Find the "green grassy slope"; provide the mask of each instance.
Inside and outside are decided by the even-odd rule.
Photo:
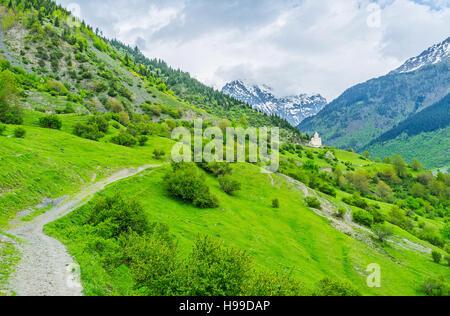
[[[423,163],[425,167],[433,169],[450,169],[450,127],[446,127],[432,132],[424,132],[418,135],[410,136],[404,134],[382,143],[375,143],[367,148],[375,158],[383,158],[392,155],[392,153],[398,153],[410,162],[415,158],[419,159]]]
[[[15,126],[8,126],[7,130],[0,139],[0,226],[4,226],[7,222],[16,212],[36,205],[41,202],[44,197],[51,198],[59,197],[76,192],[82,186],[91,182],[95,173],[98,179],[103,178],[115,171],[129,167],[155,163],[152,157],[152,152],[154,148],[168,149],[171,145],[171,140],[151,137],[146,147],[128,148],[108,143],[94,142],[79,138],[68,133],[29,126],[25,127],[27,134],[24,140],[10,137]]]

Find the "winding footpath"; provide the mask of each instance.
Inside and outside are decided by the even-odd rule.
[[[21,223],[7,232],[19,238],[22,242],[14,242],[22,254],[22,258],[10,280],[7,290],[19,296],[81,296],[83,288],[81,287],[79,268],[67,251],[66,247],[59,241],[44,234],[43,229],[45,225],[66,215],[88,202],[97,192],[101,191],[108,185],[123,179],[131,177],[147,169],[159,167],[155,165],[149,165],[133,169],[126,169],[118,172],[106,179],[88,186],[72,198],[64,201],[32,221],[27,223]]]

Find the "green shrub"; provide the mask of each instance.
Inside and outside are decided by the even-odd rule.
[[[18,125],[23,123],[23,119],[22,108],[15,104],[20,92],[18,87],[19,85],[13,73],[8,70],[5,70],[0,73],[0,122],[8,124],[14,124]]]
[[[355,206],[362,209],[367,210],[369,207],[368,203],[362,198],[358,195],[354,195],[350,198],[351,197],[345,197],[341,200],[345,203],[350,205]]]
[[[321,192],[331,196],[336,197],[336,191],[332,186],[325,184],[326,185],[322,185],[319,189]]]
[[[244,251],[231,248],[225,248],[222,242],[216,241],[208,237],[197,239],[192,253],[189,257],[186,263],[187,275],[185,287],[188,291],[183,295],[196,296],[238,296],[243,294],[243,289],[247,280],[251,277],[252,258]]]
[[[375,224],[381,224],[385,222],[386,218],[380,211],[373,206],[369,206],[368,211],[372,216]]]
[[[235,192],[240,190],[241,188],[241,184],[237,181],[232,178],[232,176],[228,175],[224,175],[226,176],[221,176],[219,179],[219,183],[221,187],[222,190],[229,195],[231,195]]]
[[[432,258],[435,263],[440,263],[442,259],[442,254],[439,252],[435,250],[433,250],[431,256],[432,254]]]
[[[398,226],[407,231],[412,231],[414,228],[414,224],[409,220],[404,211],[400,209],[397,207],[393,207],[388,217],[388,221],[397,226]]]
[[[98,127],[95,125],[88,124],[84,123],[79,123],[75,125],[74,130],[74,134],[77,136],[87,139],[97,141],[105,135],[103,133],[99,131]]]
[[[126,200],[119,194],[113,195],[115,196],[102,197],[97,200],[95,205],[92,209],[86,223],[95,227],[102,225],[108,225],[108,236],[104,237],[116,238],[122,234],[127,233],[131,230],[141,235],[150,231],[150,226],[143,208],[140,204],[132,200]]]
[[[186,163],[182,163],[178,164],[173,164],[172,170],[165,175],[164,180],[169,192],[173,197],[192,202],[196,207],[203,208],[214,208],[218,207],[219,203],[216,197],[211,194],[209,187],[205,184],[205,175],[199,175],[198,171],[194,165]]]
[[[26,134],[26,130],[25,129],[21,127],[17,127],[14,131],[14,137],[19,138],[24,138]]]
[[[0,136],[4,135],[3,134],[6,130],[6,126],[5,125],[0,123]]]
[[[447,261],[449,267],[450,265],[450,255],[446,255],[445,257],[445,261]]]
[[[437,278],[431,278],[426,280],[422,286],[422,291],[428,296],[449,296],[450,292],[449,291],[449,286],[445,278],[444,277],[441,277]]]
[[[232,174],[233,170],[230,163],[222,162],[212,162],[210,163],[199,163],[198,165],[207,172],[214,175],[214,176],[218,177]]]
[[[121,131],[118,135],[111,138],[111,142],[113,143],[121,146],[132,147],[135,145],[136,145],[137,141],[135,137],[128,133],[123,131]]]
[[[299,281],[291,277],[290,275],[281,273],[266,271],[252,271],[252,275],[246,283],[243,291],[243,295],[248,296],[259,296],[266,297],[279,296],[283,297],[290,296],[305,296],[310,295],[310,291],[304,288]]]
[[[23,123],[23,117],[22,110],[19,106],[7,104],[1,104],[0,102],[0,122],[7,124],[13,124],[18,125]]]
[[[352,216],[354,221],[359,224],[369,227],[370,227],[373,225],[374,221],[373,217],[369,212],[362,210],[357,210],[353,212]]]
[[[274,199],[272,202],[272,207],[276,209],[279,209],[280,208],[280,204],[279,199]]]
[[[306,204],[307,202],[308,207],[316,209],[322,209],[321,204],[317,197],[307,197],[305,200]]]
[[[378,224],[373,227],[373,231],[378,238],[381,242],[385,241],[385,240],[393,235],[393,229],[389,226],[386,224]]]
[[[314,294],[316,296],[337,297],[341,297],[347,296],[351,297],[358,296],[362,295],[350,284],[346,282],[335,280],[329,278],[325,278],[318,283],[316,290]]]
[[[105,134],[108,133],[109,127],[109,123],[107,119],[104,116],[100,115],[95,115],[88,120],[88,124],[96,126],[100,132],[105,133]]]
[[[159,160],[166,155],[165,151],[161,149],[155,149],[153,152],[153,158],[157,160]]]
[[[129,271],[135,283],[134,287],[138,289],[136,294],[146,296],[165,296],[172,295],[179,289],[184,277],[185,273],[179,266],[177,250],[175,244],[164,230],[158,229],[154,232],[141,235],[134,232],[126,235],[119,240],[123,254],[123,261],[118,263],[128,264]]]
[[[138,139],[139,146],[143,147],[144,146],[145,146],[148,141],[148,137],[144,135],[140,135],[142,136],[138,136],[137,141]]]
[[[336,217],[339,218],[343,219],[347,213],[347,210],[344,208],[339,208],[336,213]]]
[[[48,92],[52,92],[56,93],[60,95],[66,95],[68,94],[68,90],[67,89],[61,82],[55,80],[51,80],[47,82],[46,87]]]
[[[47,115],[49,116],[41,117],[39,120],[39,125],[43,128],[55,129],[60,130],[62,126],[62,123],[60,119],[55,115]]]

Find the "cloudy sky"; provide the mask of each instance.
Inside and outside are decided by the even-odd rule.
[[[384,74],[399,66],[408,58],[417,55],[433,44],[440,42],[450,36],[450,0],[223,0],[56,0],[95,27],[99,27],[108,38],[116,38],[129,45],[138,45],[146,56],[161,58],[174,67],[190,72],[192,76],[209,85],[219,89],[228,81],[242,79],[252,82],[272,86],[277,94],[320,93],[331,100],[353,85]]]

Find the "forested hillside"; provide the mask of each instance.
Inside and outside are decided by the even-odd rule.
[[[343,148],[352,148],[358,151],[402,121],[434,104],[447,95],[450,84],[450,74],[449,70],[450,60],[446,59],[440,63],[423,67],[416,71],[405,73],[393,73],[358,85],[349,89],[327,106],[316,116],[306,120],[300,124],[299,129],[303,132],[311,133],[318,130],[327,145]]]
[[[425,132],[430,132],[450,126],[450,93],[440,101],[426,109],[412,116],[381,136],[369,145],[372,145],[378,142],[384,142],[395,138],[404,133],[411,137]]]
[[[419,159],[426,167],[436,169],[448,169],[450,165],[450,95],[448,95],[442,100],[405,120],[369,144],[365,149],[371,152],[372,157],[382,159],[394,152],[401,155],[411,162],[415,159]]]

